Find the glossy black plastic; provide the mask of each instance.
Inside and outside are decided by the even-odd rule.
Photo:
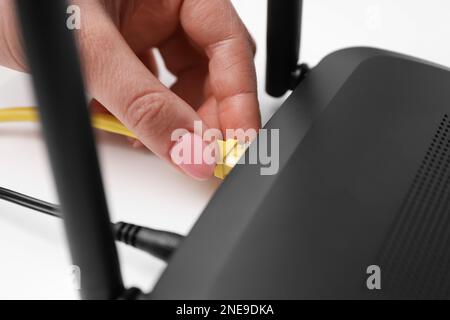
[[[370,48],[352,48],[332,53],[312,70],[269,122],[265,129],[280,129],[279,173],[271,176],[262,176],[260,170],[264,165],[238,165],[222,185],[181,247],[175,254],[152,294],[153,299],[315,299],[441,298],[450,298],[450,290],[450,164],[450,72],[445,68],[394,53]],[[381,267],[381,290],[367,288],[368,268],[373,265]]]
[[[285,94],[289,90],[294,89],[297,83],[296,79],[299,75],[297,73],[300,69],[297,68],[299,57],[301,34],[302,0],[268,0],[268,7],[267,48],[266,83],[266,92],[275,97],[279,97]]]
[[[81,294],[84,299],[114,299],[120,297],[124,291],[116,249],[111,228],[89,115],[76,47],[73,35],[66,25],[68,2],[60,0],[55,1],[17,0],[16,5],[21,24],[28,63],[32,76],[45,138],[52,166],[73,262],[81,271]]]

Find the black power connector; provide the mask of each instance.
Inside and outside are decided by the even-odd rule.
[[[114,239],[119,242],[123,243],[148,253],[153,256],[165,261],[169,259],[173,252],[178,248],[184,237],[176,233],[144,227],[124,222],[118,222],[116,223],[111,223]],[[59,206],[7,189],[0,187],[0,199],[40,212],[53,217],[62,218]]]

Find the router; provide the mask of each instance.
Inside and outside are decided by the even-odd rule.
[[[282,95],[293,83],[293,92],[265,128],[280,130],[280,170],[276,176],[261,176],[259,166],[237,166],[215,195],[184,243],[174,256],[152,294],[154,299],[335,299],[450,298],[450,73],[448,69],[407,56],[373,48],[350,48],[330,54],[309,72],[304,66],[297,67],[301,1],[273,1],[269,2],[268,63],[267,91],[276,96]],[[380,286],[370,286],[373,265],[378,267]]]
[[[298,64],[302,0],[269,1],[267,92],[279,97],[289,90],[294,90],[265,128],[280,130],[279,174],[268,176],[260,175],[261,164],[236,166],[219,189],[188,236],[174,255],[151,294],[145,295],[123,288],[113,240],[108,229],[109,220],[87,115],[79,115],[81,99],[66,99],[83,96],[82,86],[62,86],[58,80],[67,72],[79,74],[73,41],[67,33],[53,35],[65,40],[51,42],[50,46],[67,46],[69,51],[45,49],[53,56],[46,56],[38,49],[45,43],[39,31],[55,32],[47,24],[60,22],[57,8],[62,9],[60,3],[34,5],[31,0],[18,0],[31,68],[35,78],[49,85],[36,87],[42,118],[65,218],[65,225],[74,262],[83,269],[82,296],[88,299],[144,298],[156,299],[443,299],[450,297],[450,71],[446,68],[405,55],[372,48],[349,48],[332,53],[311,69]],[[54,137],[71,134],[70,143],[63,144]],[[62,96],[68,103],[64,112],[58,111]],[[64,150],[66,144],[78,151]],[[69,80],[81,83],[81,76]],[[41,20],[42,10],[50,12]],[[85,170],[90,174],[73,174]]]

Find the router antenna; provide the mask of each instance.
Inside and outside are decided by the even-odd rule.
[[[285,94],[289,90],[293,90],[302,79],[307,70],[307,65],[298,65],[299,58],[301,34],[302,0],[268,0],[267,50],[266,81],[266,89],[267,93],[275,97],[279,97]]]
[[[61,204],[65,227],[73,262],[81,270],[81,294],[83,299],[115,299],[121,297],[124,291],[116,249],[113,238],[90,120],[74,38],[71,31],[66,27],[66,13],[68,6],[67,1],[16,0],[16,6],[21,24],[28,63],[33,76],[35,93],[39,103],[40,116]]]

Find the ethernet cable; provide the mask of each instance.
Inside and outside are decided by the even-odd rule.
[[[237,163],[240,158],[245,152],[246,146],[239,143],[233,139],[225,141],[219,141],[220,158],[214,172],[215,176],[220,179],[225,179]],[[136,136],[130,131],[112,115],[101,113],[93,113],[91,117],[93,127],[107,132],[117,134],[136,139]],[[39,119],[37,111],[35,107],[15,107],[13,108],[0,109],[0,122],[37,122]]]
[[[175,233],[147,228],[122,222],[112,224],[112,229],[116,240],[142,250],[163,260],[168,260],[184,237]],[[226,141],[218,141],[220,157],[214,173],[217,178],[224,179],[229,174],[245,151],[247,146],[240,144],[237,140],[231,139]],[[32,209],[54,217],[61,218],[60,208],[56,205],[21,194],[4,188],[0,188],[0,199]],[[130,131],[112,115],[100,113],[94,113],[91,118],[93,127],[108,132],[121,135],[132,138],[137,137]],[[37,110],[33,107],[16,107],[14,108],[0,109],[0,122],[37,122],[39,119]]]
[[[112,230],[115,240],[141,250],[166,262],[178,247],[184,238],[183,236],[172,232],[147,228],[124,222],[111,223]],[[37,199],[0,187],[0,199],[37,211],[56,218],[61,218],[61,215],[59,206]]]
[[[113,116],[108,114],[98,113],[94,113],[91,118],[93,127],[108,132],[122,135],[128,137],[133,138],[137,137],[130,131]],[[16,107],[12,108],[0,109],[0,122],[37,122],[39,119],[38,114],[36,108],[32,107]]]
[[[154,256],[163,260],[168,260],[181,242],[184,237],[175,233],[147,228],[123,222],[119,222],[112,224],[113,235],[116,240],[142,250]],[[245,151],[247,146],[240,144],[237,140],[231,139],[226,141],[218,141],[220,157],[214,173],[217,178],[224,179],[228,175]],[[4,188],[0,188],[0,199],[26,207],[54,217],[61,218],[60,210],[59,206],[24,195]],[[137,137],[130,131],[112,115],[100,113],[94,113],[91,117],[93,127],[108,132],[121,135],[132,138]],[[35,122],[39,121],[38,113],[35,107],[13,107],[15,108],[0,109],[0,122]]]

